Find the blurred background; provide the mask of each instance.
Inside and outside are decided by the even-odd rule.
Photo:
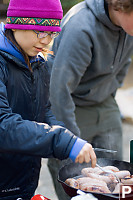
[[[64,14],[68,11],[71,7],[79,2],[84,1],[82,0],[61,0],[62,5]],[[6,11],[8,6],[9,0],[0,0],[0,16],[2,17],[6,16]]]

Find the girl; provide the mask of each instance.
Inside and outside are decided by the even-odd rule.
[[[96,157],[91,144],[75,136],[68,130],[61,125],[61,122],[56,121],[55,117],[51,114],[49,99],[49,71],[43,59],[36,54],[44,50],[54,37],[55,38],[61,30],[60,27],[60,21],[62,17],[62,8],[59,0],[18,0],[11,0],[9,4],[7,15],[7,22],[5,26],[2,22],[0,29],[0,162],[0,200],[16,200],[18,197],[24,200],[28,200],[33,196],[38,183],[39,175],[41,164],[41,158],[48,158],[53,157],[61,160],[69,157],[76,162],[87,162],[92,161],[92,167],[94,167],[96,163]]]

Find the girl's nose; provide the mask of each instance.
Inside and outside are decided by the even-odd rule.
[[[40,39],[40,43],[44,43],[42,44],[48,45],[51,41],[52,39],[49,34],[47,37],[43,38]]]

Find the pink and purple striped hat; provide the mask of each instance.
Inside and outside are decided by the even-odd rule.
[[[60,32],[61,30],[60,26],[61,20],[63,16],[63,12],[60,0],[10,0],[9,6],[7,12],[7,22],[5,26],[6,29],[12,29],[31,30],[45,31],[56,32]]]

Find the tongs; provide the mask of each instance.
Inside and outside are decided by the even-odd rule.
[[[107,170],[102,167],[98,164],[95,165],[104,172],[106,173],[113,174],[116,178],[118,182],[119,184],[120,182],[120,180],[116,174],[110,170]]]
[[[118,153],[116,152],[118,151],[109,149],[97,148],[93,148],[95,152],[96,151],[102,152],[113,153]]]

